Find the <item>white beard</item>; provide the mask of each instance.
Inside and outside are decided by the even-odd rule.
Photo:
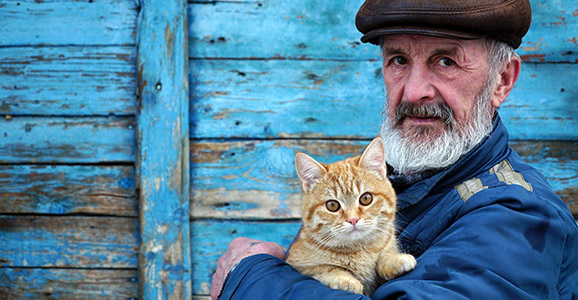
[[[389,100],[386,101],[380,132],[386,152],[387,163],[399,174],[411,174],[436,169],[441,169],[452,165],[484,139],[491,132],[494,110],[491,104],[491,97],[493,90],[493,82],[488,81],[476,98],[474,106],[470,115],[465,122],[458,122],[451,118],[451,124],[439,135],[434,135],[422,130],[416,130],[411,134],[404,134],[400,126],[393,123],[387,109]]]

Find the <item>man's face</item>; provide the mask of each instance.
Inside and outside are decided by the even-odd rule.
[[[386,38],[384,45],[383,75],[387,90],[390,117],[396,120],[395,111],[400,105],[416,106],[429,105],[447,105],[451,110],[456,122],[463,123],[469,118],[473,108],[475,99],[487,80],[489,67],[487,61],[487,54],[480,40],[458,40],[421,36],[397,35]],[[431,135],[439,135],[448,128],[443,118],[419,116],[402,117],[398,122],[404,132],[409,132],[417,130],[424,131]]]
[[[491,120],[493,113],[491,102],[493,83],[489,78],[488,55],[481,40],[461,40],[409,35],[386,36],[383,45],[383,75],[386,86],[388,102],[381,131],[382,137],[390,135],[389,139],[384,138],[384,145],[388,153],[388,162],[401,173],[410,173],[444,167],[454,162],[483,138],[491,128]],[[395,157],[401,155],[405,157]]]

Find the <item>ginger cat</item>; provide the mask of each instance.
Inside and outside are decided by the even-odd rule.
[[[371,296],[377,287],[386,281],[410,271],[416,266],[416,260],[412,255],[400,253],[395,235],[396,195],[386,175],[385,154],[381,138],[378,137],[371,142],[362,155],[353,157],[331,164],[325,165],[300,152],[295,154],[295,164],[303,192],[302,205],[302,227],[295,241],[290,247],[287,262],[303,274],[310,276],[330,287]]]

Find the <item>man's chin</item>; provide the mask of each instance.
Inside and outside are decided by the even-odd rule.
[[[399,129],[402,137],[406,138],[408,141],[415,142],[433,142],[444,133],[445,128],[441,128],[432,124],[428,124],[426,125],[413,125],[407,126]]]

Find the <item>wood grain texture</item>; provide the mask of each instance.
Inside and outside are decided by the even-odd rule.
[[[51,165],[0,165],[0,214],[93,214],[115,216],[130,216],[134,217],[138,215],[135,185],[135,172],[133,166],[73,166]]]
[[[136,51],[134,46],[122,47],[112,46],[105,47],[0,47],[0,115],[130,115],[135,113],[135,98],[137,91],[136,68]]]
[[[245,221],[199,220],[191,223],[192,234],[191,241],[192,245],[193,279],[193,294],[198,295],[208,295],[210,288],[211,278],[216,268],[218,259],[226,250],[231,240],[240,236],[275,242],[279,244],[286,249],[293,240],[297,233],[300,226],[300,221],[277,222]]]
[[[136,19],[137,11],[136,0],[119,0],[85,1],[63,0],[36,1],[31,0],[4,0],[0,5],[0,46],[68,45],[135,45]]]
[[[135,218],[90,217],[22,216],[10,216],[2,215],[0,221],[0,267],[49,267],[72,268],[137,268],[138,238],[137,226],[138,222]]]
[[[191,138],[275,138],[280,137],[305,138],[339,138],[370,139],[376,135],[381,121],[381,111],[384,104],[384,86],[379,62],[355,61],[249,60],[191,60]],[[509,130],[512,139],[539,139],[550,140],[578,138],[578,86],[574,83],[578,75],[578,68],[571,64],[525,64],[515,88],[500,109],[501,117]],[[563,74],[554,80],[550,79],[553,74]]]
[[[300,218],[300,189],[298,179],[294,170],[294,154],[296,150],[306,152],[321,161],[331,163],[349,156],[360,154],[369,141],[299,140],[274,140],[269,141],[246,141],[196,142],[191,144],[191,217],[196,218],[272,219]],[[572,210],[575,216],[578,216],[578,207],[575,202],[577,198],[578,159],[577,142],[573,141],[521,141],[511,144],[526,160],[542,172],[554,189],[566,202]]]
[[[56,269],[20,268],[2,267],[0,271],[0,299],[14,300],[19,299],[52,299],[70,300],[85,299],[127,299],[134,300],[139,299],[138,292],[137,270],[126,270]]]
[[[8,117],[0,119],[0,163],[87,163],[120,162],[134,162],[135,152],[135,120],[131,117],[122,118],[106,117],[66,118],[52,117],[43,118],[29,117]]]
[[[243,58],[286,59],[349,59],[362,60],[379,59],[378,47],[360,44],[361,35],[356,29],[354,23],[356,13],[364,0],[348,1],[333,1],[330,6],[319,2],[306,0],[294,1],[199,1],[190,4],[189,11],[190,16],[189,39],[191,56],[197,58]],[[533,12],[530,31],[524,39],[519,52],[527,62],[577,62],[578,58],[577,46],[578,18],[575,1],[571,0],[554,1],[544,0],[530,0]]]
[[[139,220],[141,241],[139,251],[139,291],[142,299],[192,299],[191,286],[190,234],[188,213],[189,209],[189,178],[188,85],[187,5],[186,1],[142,0],[138,23],[138,73],[139,95],[137,113],[137,161],[139,196]]]

